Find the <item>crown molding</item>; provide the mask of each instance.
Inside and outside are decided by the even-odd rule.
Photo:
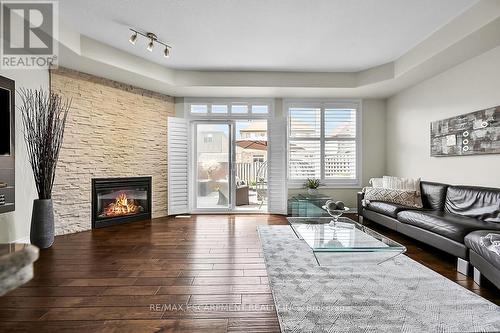
[[[467,60],[500,46],[500,1],[486,1],[482,0],[473,6],[431,35],[425,40],[392,62],[358,72],[284,72],[262,71],[199,71],[171,69],[104,44],[72,31],[62,21],[60,35],[59,62],[62,66],[115,80],[173,96],[207,96],[220,97],[224,96],[257,97],[388,97],[406,88],[438,74]]]

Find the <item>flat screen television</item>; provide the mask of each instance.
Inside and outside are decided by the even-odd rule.
[[[11,109],[11,104],[10,97],[11,93],[9,89],[0,88],[0,156],[7,156],[11,154],[11,112],[14,112]]]

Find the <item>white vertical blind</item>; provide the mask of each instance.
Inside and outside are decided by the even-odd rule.
[[[188,213],[189,209],[189,202],[188,197],[189,193],[188,172],[189,167],[188,148],[188,122],[181,118],[169,117],[168,120],[168,203],[168,214],[172,215]]]
[[[325,179],[335,179],[339,178],[344,179],[356,179],[356,144],[355,140],[329,140],[325,142]]]
[[[321,148],[319,138],[317,141],[303,140],[294,140],[290,139],[289,144],[289,171],[292,179],[319,178],[321,177]]]
[[[325,122],[325,138],[356,138],[356,109],[332,109],[326,108],[325,111],[324,124]]]
[[[324,125],[324,135],[325,139],[324,156],[325,179],[356,179],[357,175],[356,128],[356,109],[330,108],[325,108]]]
[[[273,120],[269,122],[268,129],[269,148],[268,157],[268,205],[270,213],[279,214],[287,214],[287,196],[286,167],[286,120]]]
[[[307,178],[314,178],[331,183],[338,182],[344,184],[350,183],[354,184],[359,181],[359,155],[358,146],[359,142],[357,122],[358,116],[358,106],[351,107],[339,106],[326,103],[300,103],[303,105],[289,105],[288,110],[288,125],[289,169],[288,176],[291,182],[299,183]]]
[[[290,130],[290,137],[299,138],[315,138],[319,139],[321,136],[321,108],[289,108]]]

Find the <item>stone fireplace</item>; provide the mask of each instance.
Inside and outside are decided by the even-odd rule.
[[[150,211],[152,219],[167,216],[167,150],[168,116],[174,116],[174,101],[172,97],[91,75],[60,67],[51,71],[51,90],[72,99],[72,107],[67,119],[64,141],[61,148],[54,186],[53,196],[55,219],[55,230],[58,235],[90,230],[94,221],[102,224],[106,220],[98,221],[92,210],[92,179],[125,177],[129,175],[136,177],[151,177],[151,194],[152,198]]]
[[[117,224],[132,222],[151,218],[151,177],[135,177],[131,178],[92,178],[92,228],[99,228]]]

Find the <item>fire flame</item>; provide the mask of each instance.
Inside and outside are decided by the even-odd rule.
[[[115,200],[115,202],[108,205],[104,210],[102,215],[108,217],[127,215],[132,214],[139,213],[141,210],[141,206],[136,205],[134,199],[128,199],[125,193],[121,193]]]

